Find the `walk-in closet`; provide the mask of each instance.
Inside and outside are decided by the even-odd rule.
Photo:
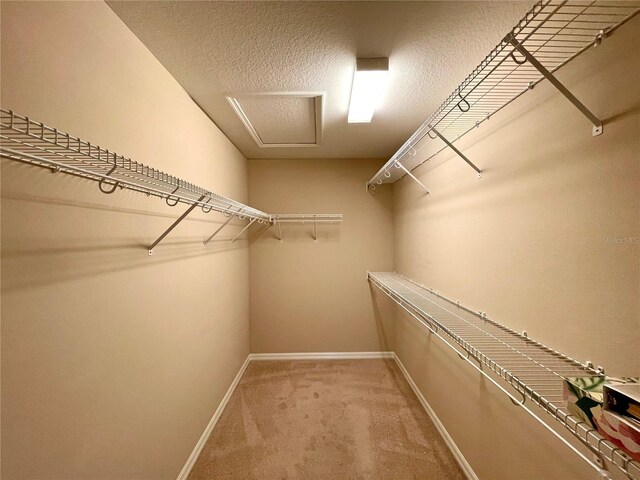
[[[12,480],[640,480],[640,0],[399,1],[0,1],[0,323],[1,330],[0,479]]]

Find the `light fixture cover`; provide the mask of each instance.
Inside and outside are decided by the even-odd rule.
[[[357,59],[357,63],[353,81],[348,116],[348,123],[370,123],[372,119],[374,112],[381,102],[388,78],[388,58],[369,58],[365,59]]]

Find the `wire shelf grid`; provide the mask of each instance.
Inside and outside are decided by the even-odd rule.
[[[200,206],[204,212],[216,211],[241,218],[248,218],[265,224],[272,223],[271,216],[266,213],[151,167],[145,165],[26,117],[17,114],[10,110],[0,109],[0,152],[2,157],[50,169],[55,172],[63,172],[99,182],[99,188],[104,193],[111,194],[118,188],[124,188],[165,199],[167,205],[174,206],[180,203]]]
[[[605,37],[640,11],[640,0],[540,0],[532,8],[489,54],[414,133],[367,183],[368,188],[373,189],[378,185],[396,181],[447,148],[439,138],[436,131],[452,143],[479,126],[497,112],[531,89],[545,78],[541,72],[519,54],[512,42],[514,40],[527,49],[544,68],[553,73],[593,45],[598,46]]]
[[[274,223],[341,223],[343,219],[343,214],[272,214],[271,216]]]
[[[563,426],[586,446],[590,452],[618,467],[631,479],[640,480],[640,463],[633,460],[609,441],[566,409],[563,399],[563,381],[564,377],[601,376],[602,372],[581,364],[569,357],[487,318],[486,314],[476,313],[398,274],[387,272],[369,272],[368,277],[370,282],[391,298],[413,317],[418,320],[500,389],[507,394],[513,403],[518,404],[574,451],[595,468],[601,468],[554,431],[550,425],[524,404],[528,399]],[[511,389],[506,388],[484,372],[485,367],[502,379]]]

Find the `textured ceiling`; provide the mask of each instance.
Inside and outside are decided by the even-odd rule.
[[[234,97],[237,107],[242,110],[241,114],[247,119],[249,129],[254,131],[260,143],[271,146],[275,144],[299,144],[316,145],[316,101],[314,97],[299,96],[294,94],[288,95],[258,94],[260,95],[239,95]]]
[[[478,1],[392,2],[218,2],[160,2],[115,1],[107,3],[183,86],[190,95],[248,158],[361,157],[388,158],[503,37],[531,6],[531,2]],[[225,97],[260,92],[308,92],[324,94],[322,143],[317,147],[260,148]],[[356,57],[390,57],[390,81],[384,99],[371,124],[347,124],[347,115],[351,84]],[[303,137],[306,126],[292,127],[295,118],[287,118],[286,111],[301,115],[299,106],[280,106],[266,132],[270,139]],[[264,124],[269,111],[256,107],[259,121]]]

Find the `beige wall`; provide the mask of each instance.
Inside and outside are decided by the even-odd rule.
[[[392,350],[392,324],[388,301],[372,302],[366,275],[367,270],[388,270],[392,268],[392,217],[391,194],[389,190],[370,195],[366,192],[365,182],[379,168],[380,160],[315,159],[249,160],[249,182],[250,202],[274,213],[343,213],[343,224],[318,227],[318,242],[313,242],[313,225],[282,225],[283,243],[278,242],[276,228],[256,230],[250,239],[251,351],[257,353],[290,352],[328,352]]]
[[[475,309],[486,311],[489,317],[582,361],[591,360],[613,375],[640,374],[640,310],[640,52],[636,47],[640,38],[640,18],[635,18],[600,46],[590,50],[560,72],[558,77],[605,121],[605,134],[592,138],[590,123],[546,81],[459,142],[461,150],[486,172],[480,181],[461,159],[443,153],[414,172],[431,189],[432,197],[424,198],[408,178],[394,185],[395,270]],[[417,327],[405,314],[397,315],[395,350],[481,479],[540,479],[595,478],[575,455],[530,420],[471,369]]]
[[[222,215],[195,212],[162,243],[151,258],[145,249],[186,207],[169,208],[160,200],[121,190],[109,197],[100,193],[95,183],[2,160],[2,479],[53,478],[76,479],[169,479],[177,476],[249,351],[248,282],[248,252],[246,241],[231,244],[224,240],[239,227],[230,228],[213,247],[203,250],[200,242],[218,226]],[[194,104],[179,85],[103,2],[2,2],[2,106],[237,199],[246,200],[246,160]]]

